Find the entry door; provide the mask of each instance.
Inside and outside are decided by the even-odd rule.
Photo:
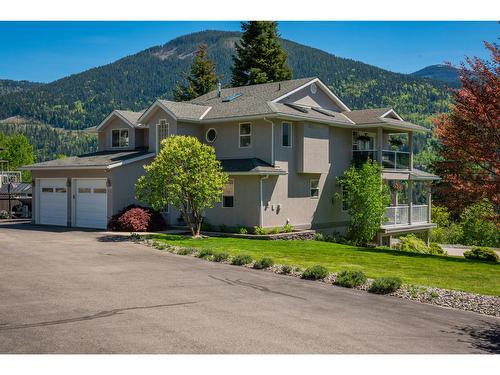
[[[74,226],[78,227],[104,229],[107,227],[107,198],[106,179],[75,179],[75,222]]]
[[[38,223],[48,225],[67,226],[67,218],[68,212],[67,207],[68,197],[66,184],[67,180],[65,178],[61,179],[38,179],[38,207],[39,211],[38,216]]]

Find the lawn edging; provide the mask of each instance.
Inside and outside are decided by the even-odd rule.
[[[386,295],[423,303],[444,307],[476,312],[482,314],[500,317],[500,297],[494,296],[489,296],[466,292],[411,284],[403,284],[398,289]],[[201,256],[204,250],[194,247],[178,246],[169,244],[165,242],[151,239],[146,236],[142,236],[135,234],[131,234],[130,239],[135,242],[140,243],[155,249],[183,256],[189,256],[234,266],[241,266],[271,272],[278,274],[299,278],[303,278],[304,269],[288,265],[274,264],[269,267],[259,268],[254,267],[256,260],[254,259],[244,264],[234,264],[233,260],[236,256],[231,256],[217,257],[218,252],[214,252]],[[315,281],[329,284],[336,287],[343,287],[336,284],[337,277],[340,272],[329,272],[326,277]],[[375,279],[367,278],[364,283],[351,287],[355,289],[368,292],[372,284]]]

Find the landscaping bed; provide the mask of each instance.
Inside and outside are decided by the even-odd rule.
[[[498,278],[500,267],[496,264],[468,261],[462,258],[402,253],[392,250],[359,248],[345,245],[315,241],[258,241],[230,238],[215,238],[193,239],[187,237],[171,235],[153,235],[146,239],[134,236],[138,240],[158,249],[182,255],[189,255],[213,261],[255,268],[292,276],[316,280],[327,283],[348,286],[358,289],[441,306],[461,309],[494,316],[500,316],[500,287]],[[456,280],[447,280],[449,285],[466,285],[466,289],[477,289],[489,291],[490,296],[463,290],[453,290],[435,285],[446,281],[446,274],[456,273]],[[301,245],[309,248],[301,259],[297,253],[297,248]],[[483,273],[483,288],[478,288],[475,281]],[[325,261],[325,250],[329,254],[330,262]],[[443,261],[449,262],[449,267],[444,267]],[[421,268],[431,269],[425,274]]]
[[[269,240],[312,240],[315,238],[316,232],[315,230],[295,230],[290,232],[267,234],[246,234],[226,232],[214,232],[202,231],[202,234],[211,237],[222,237],[239,238],[246,239]]]

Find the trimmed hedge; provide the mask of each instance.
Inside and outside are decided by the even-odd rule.
[[[341,286],[345,287],[350,288],[361,285],[365,283],[367,279],[366,275],[361,271],[344,270],[338,273],[335,284]]]
[[[325,278],[328,274],[328,269],[325,267],[321,265],[315,265],[306,269],[303,273],[301,277],[304,279],[313,280],[317,280]]]
[[[464,252],[464,257],[467,259],[481,260],[484,261],[497,262],[499,261],[499,257],[498,255],[493,249],[477,247],[474,247]]]
[[[137,205],[130,205],[111,217],[108,223],[108,229],[112,231],[148,232],[160,231],[166,228],[166,224],[162,215],[157,211],[151,208]]]
[[[396,290],[400,288],[402,284],[402,280],[398,277],[382,277],[374,280],[368,290],[370,293],[381,294],[387,294],[395,292]]]

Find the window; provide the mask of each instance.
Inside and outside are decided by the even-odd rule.
[[[160,119],[158,124],[157,125],[157,152],[159,152],[161,145],[161,141],[169,136],[169,126],[168,122],[164,119]]]
[[[292,145],[292,128],[291,124],[287,122],[283,122],[282,125],[282,146],[285,147],[291,147]]]
[[[229,179],[223,190],[223,192],[222,207],[227,208],[234,207],[234,181],[233,179]]]
[[[313,198],[319,198],[319,179],[311,179],[310,182],[310,197]]]
[[[56,187],[55,190],[56,193],[65,193],[67,192],[66,188],[62,187]]]
[[[86,188],[80,187],[82,188],[78,188],[78,193],[81,194],[90,194],[91,192],[91,188]]]
[[[375,150],[375,133],[361,132],[354,131],[353,134],[353,140],[352,138],[353,147],[352,149],[356,151],[368,151]]]
[[[240,148],[244,148],[251,147],[251,124],[249,123],[244,123],[239,125],[239,146]]]
[[[54,191],[55,190],[51,187],[43,187],[42,190],[42,192],[47,193],[53,193]]]
[[[215,141],[217,137],[217,131],[215,129],[211,128],[206,132],[206,138],[207,142],[211,143],[215,142]]]
[[[94,187],[93,192],[96,194],[106,194],[106,188],[95,188]]]
[[[310,86],[310,90],[312,94],[316,94],[317,90],[317,87],[315,83],[312,83]]]
[[[342,185],[341,187],[342,205],[342,211],[348,211],[349,207],[348,206],[348,192]]]
[[[112,131],[112,147],[128,147],[129,145],[129,133],[128,129],[115,129],[113,130]]]

